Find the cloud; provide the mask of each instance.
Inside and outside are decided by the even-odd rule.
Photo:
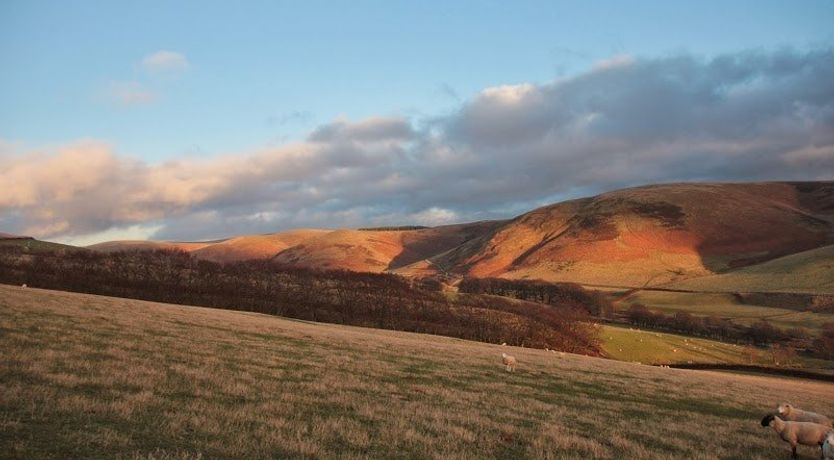
[[[165,50],[159,50],[144,57],[141,62],[141,65],[144,70],[152,74],[176,74],[189,70],[190,64],[185,55],[177,52]]]
[[[107,95],[110,101],[120,106],[127,107],[152,104],[158,100],[158,95],[152,90],[135,81],[129,81],[125,82],[111,82]]]
[[[209,159],[186,158],[153,165],[119,154],[112,145],[93,141],[74,142],[49,151],[23,153],[0,148],[0,184],[16,184],[0,188],[0,225],[4,231],[58,239],[133,226],[158,229],[156,238],[200,239],[297,227],[326,227],[442,223],[504,216],[554,200],[637,184],[690,180],[799,180],[834,179],[834,51],[829,49],[740,52],[707,59],[686,54],[652,58],[631,57],[593,66],[582,74],[544,84],[528,83],[488,87],[449,115],[423,121],[399,117],[373,117],[361,120],[338,119],[314,129],[304,141]]]
[[[345,141],[364,142],[401,141],[410,139],[416,134],[408,120],[401,118],[373,117],[354,123],[342,119],[319,127],[309,135],[308,140],[315,142]]]

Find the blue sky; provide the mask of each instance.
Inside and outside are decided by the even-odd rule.
[[[68,145],[105,145],[117,161],[140,161],[146,169],[171,161],[232,157],[250,158],[262,151],[305,142],[311,132],[333,123],[357,123],[370,117],[405,120],[418,138],[401,139],[407,156],[435,130],[450,140],[454,117],[473,108],[486,89],[511,85],[532,85],[537,88],[582,79],[599,71],[601,62],[652,62],[685,56],[707,66],[711,59],[753,52],[774,56],[785,51],[798,55],[834,46],[834,2],[555,2],[314,2],[213,2],[9,1],[0,1],[0,152],[21,160],[36,154],[55,155]],[[613,178],[497,198],[476,209],[439,196],[434,202],[373,204],[328,196],[301,209],[288,210],[269,202],[231,217],[223,213],[228,199],[162,206],[160,212],[147,212],[147,219],[94,216],[95,225],[35,225],[22,197],[0,201],[0,225],[45,236],[65,238],[139,225],[157,230],[156,236],[182,236],[172,228],[174,220],[219,212],[204,237],[223,236],[218,232],[245,230],[245,223],[229,224],[245,215],[282,215],[255,226],[258,230],[308,224],[353,225],[388,219],[407,219],[435,209],[462,219],[505,214],[539,202],[583,192],[655,180],[691,178],[676,174]],[[411,175],[415,164],[400,165],[387,175]],[[316,188],[305,175],[294,182],[297,189]],[[691,179],[725,178],[705,170]],[[321,218],[298,217],[317,209]],[[827,63],[827,53],[808,58]],[[827,117],[818,120],[824,131],[830,126]],[[753,175],[734,179],[768,178],[770,174]],[[435,169],[424,173],[429,176],[442,175]]]

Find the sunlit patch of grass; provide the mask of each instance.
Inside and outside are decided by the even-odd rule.
[[[644,290],[633,294],[619,307],[626,310],[629,305],[636,303],[644,304],[652,310],[667,313],[686,312],[699,316],[715,316],[719,318],[727,319],[736,324],[749,325],[760,320],[766,320],[779,328],[791,328],[798,327],[805,328],[814,333],[826,322],[834,322],[834,314],[826,313],[819,313],[755,305],[743,304],[731,293],[697,292],[673,292]]]
[[[833,385],[815,382],[659,368],[574,355],[499,346],[433,336],[292,321],[262,315],[0,286],[0,451],[8,458],[63,458],[96,457],[154,459],[219,458],[687,458],[762,458],[785,446],[773,433],[756,425],[761,416],[789,394],[791,401],[827,413],[834,413]],[[521,362],[516,373],[505,372],[500,362],[500,352],[509,351]],[[800,453],[811,459],[817,454],[809,449]]]

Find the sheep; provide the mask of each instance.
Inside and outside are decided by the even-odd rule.
[[[506,367],[506,371],[511,372],[513,372],[517,364],[517,362],[516,358],[505,353],[502,353],[502,361],[503,363]]]
[[[834,433],[829,433],[826,437],[822,447],[822,458],[825,460],[834,460]]]
[[[801,410],[788,403],[781,403],[777,408],[778,413],[781,418],[786,421],[809,422],[820,424],[830,428],[834,426],[829,418],[826,417],[817,413]]]
[[[28,287],[26,283],[25,283],[21,285],[22,288],[26,288]]]
[[[810,422],[785,421],[773,414],[768,414],[762,419],[761,424],[764,427],[771,426],[780,436],[784,441],[789,442],[792,448],[792,458],[797,459],[797,444],[812,446],[822,446],[826,438],[831,431],[830,427]]]

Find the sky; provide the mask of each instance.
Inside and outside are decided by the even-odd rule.
[[[3,0],[0,11],[0,230],[78,245],[123,238],[196,240],[301,227],[335,228],[379,225],[438,224],[509,217],[544,204],[633,185],[681,181],[834,180],[834,1],[763,2],[567,2],[293,1],[193,2],[27,1]]]

